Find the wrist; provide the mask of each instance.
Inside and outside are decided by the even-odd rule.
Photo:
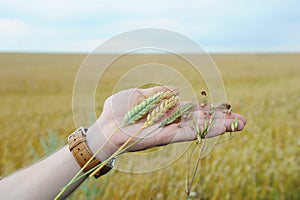
[[[98,165],[104,160],[99,159],[95,154],[91,149],[90,146],[92,147],[96,146],[91,142],[88,145],[87,134],[88,136],[87,129],[80,127],[75,131],[71,134],[68,136],[69,149],[72,153],[80,167],[81,167],[83,172],[88,172],[93,169]],[[115,159],[111,159],[108,163],[106,161],[101,171],[100,169],[93,172],[92,175],[96,178],[100,177],[102,175],[106,174],[114,165]],[[101,155],[100,159],[101,158],[105,159],[104,155],[105,155],[103,151],[97,156]],[[93,136],[93,131],[90,132],[90,136]],[[93,140],[88,140],[90,141],[95,141],[95,137],[94,136]],[[98,151],[99,150],[95,150],[95,152]]]
[[[98,119],[97,121],[88,128],[86,140],[87,144],[89,147],[92,153],[94,154],[97,152],[96,158],[101,161],[103,161],[107,159],[118,149],[111,141],[107,141],[109,138],[109,134],[104,134],[108,131],[104,132],[110,128],[101,126],[100,120]],[[101,149],[98,153],[99,148]]]

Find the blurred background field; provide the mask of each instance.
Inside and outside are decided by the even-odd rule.
[[[201,161],[195,184],[192,190],[194,199],[300,199],[300,137],[299,133],[300,111],[300,54],[224,54],[211,56],[219,68],[224,81],[228,100],[233,106],[233,111],[244,114],[248,120],[245,130],[235,135],[232,140],[217,145],[210,154]],[[0,151],[0,176],[5,176],[49,154],[59,147],[66,144],[66,136],[75,129],[72,114],[72,89],[76,74],[86,55],[81,54],[9,54],[1,53],[0,58],[0,126],[1,130]],[[164,169],[154,172],[142,174],[133,174],[115,171],[97,180],[91,179],[69,198],[74,199],[185,199],[186,159],[181,159]],[[137,63],[152,59],[151,55],[139,55],[126,58],[115,64],[116,69],[131,65],[133,61]],[[103,83],[108,89],[96,94],[97,102],[102,102],[110,95],[110,89],[115,85],[108,77]],[[102,104],[98,103],[96,113],[101,114]],[[134,165],[128,160],[121,165]],[[184,63],[175,63],[184,69]],[[200,90],[204,87],[199,85],[195,86]],[[111,75],[116,76],[117,72],[113,71]],[[168,58],[161,56],[161,61]],[[198,158],[196,153],[193,158]]]

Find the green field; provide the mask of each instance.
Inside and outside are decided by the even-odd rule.
[[[300,199],[300,136],[299,132],[300,112],[300,54],[259,54],[231,55],[212,55],[222,75],[225,85],[228,102],[233,105],[233,111],[241,113],[247,117],[247,124],[244,131],[235,135],[232,140],[218,144],[208,156],[201,160],[200,167],[193,190],[195,199]],[[75,129],[72,114],[72,90],[76,72],[86,56],[79,54],[2,54],[0,56],[0,126],[1,130],[0,151],[0,176],[5,176],[23,167],[52,152],[57,148],[65,144],[67,135]],[[98,180],[90,180],[70,197],[73,199],[185,199],[186,172],[191,173],[187,168],[186,159],[180,159],[168,167],[151,173],[135,174],[121,172],[116,170]],[[97,114],[101,113],[103,100],[109,96],[114,85],[114,80],[127,66],[151,61],[177,65],[183,68],[186,63],[181,63],[164,56],[139,55],[120,59],[114,66],[108,77],[100,82],[107,89],[97,93]],[[134,165],[130,160],[122,159],[121,165]],[[199,84],[195,86],[200,91],[204,86]],[[196,153],[190,163],[195,164]]]

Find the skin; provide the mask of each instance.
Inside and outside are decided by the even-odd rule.
[[[59,192],[62,187],[67,184],[80,169],[80,168],[67,146],[66,146],[46,158],[1,180],[0,183],[0,199],[53,199]],[[177,95],[176,88],[164,87],[160,86],[148,89],[131,89],[119,92],[108,98],[105,102],[102,113],[95,123],[90,126],[87,133],[87,144],[92,152],[96,152],[98,148],[102,146],[110,135],[116,130],[118,130],[115,134],[96,156],[100,160],[104,160],[108,158],[135,133],[143,126],[144,122],[141,120],[135,124],[119,129],[121,123],[125,114],[133,107],[138,104],[146,98],[158,92],[162,91],[173,90]],[[130,152],[144,150],[152,147],[165,145],[176,142],[192,141],[197,138],[195,130],[185,121],[181,121],[157,130],[129,149]],[[246,119],[241,115],[234,113],[225,113],[218,109],[215,113],[215,120],[213,125],[206,137],[214,137],[222,134],[231,131],[231,122],[238,118],[238,128],[234,131],[241,131],[244,127],[246,123]],[[197,106],[192,110],[192,114],[197,120],[201,128],[205,119],[209,118],[208,110],[209,106]],[[84,177],[65,192],[61,198],[64,199],[80,185],[87,177]],[[145,136],[150,131],[157,127],[153,126],[140,132],[137,138],[134,138],[132,142],[138,138]],[[179,105],[172,109],[175,110]],[[181,105],[186,102],[180,102]]]

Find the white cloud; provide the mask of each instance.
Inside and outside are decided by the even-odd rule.
[[[20,20],[16,19],[0,19],[0,35],[5,36],[17,35],[22,34],[26,34],[32,30],[32,27],[28,24]]]

